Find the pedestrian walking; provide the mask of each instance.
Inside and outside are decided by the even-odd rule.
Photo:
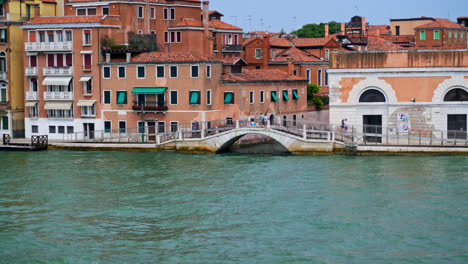
[[[344,129],[346,133],[348,129],[348,122],[346,118],[344,121]]]

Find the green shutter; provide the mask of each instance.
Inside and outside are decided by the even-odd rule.
[[[293,90],[293,99],[295,100],[299,100],[299,96],[298,95],[297,90]]]
[[[3,116],[2,119],[2,129],[4,130],[8,130],[9,128],[8,118],[7,116]]]
[[[126,95],[124,92],[120,92],[118,96],[118,100],[117,103],[119,104],[123,104],[125,103],[125,99]]]
[[[289,99],[288,95],[286,90],[284,91],[283,92],[283,99],[284,101],[288,101]]]
[[[421,31],[420,34],[420,40],[425,40],[425,31]]]
[[[274,102],[278,101],[278,99],[276,95],[276,91],[272,91],[271,93],[272,101]]]
[[[132,91],[133,94],[162,94],[166,91],[167,87],[135,87]]]
[[[199,95],[198,92],[192,92],[190,99],[190,104],[196,104],[198,103],[198,99]]]
[[[439,40],[439,31],[434,31],[434,40]]]
[[[226,104],[230,104],[232,99],[233,94],[231,93],[225,93],[224,103]]]

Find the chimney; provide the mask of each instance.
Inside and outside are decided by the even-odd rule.
[[[270,37],[269,35],[265,35],[263,38],[263,43],[262,54],[263,66],[265,70],[266,68],[267,70],[270,59]]]
[[[293,75],[294,75],[294,66],[293,59],[290,57],[287,58],[288,66],[288,74]]]
[[[341,25],[341,35],[345,35],[346,34],[345,29],[345,25],[343,22]]]
[[[40,17],[40,6],[38,5],[36,6],[34,6],[34,16],[35,18]]]
[[[380,36],[380,29],[376,29],[376,36]]]
[[[327,24],[325,24],[325,37],[326,39],[329,35],[329,25]]]
[[[106,53],[105,56],[105,60],[108,64],[111,60],[111,54],[110,53]]]
[[[129,63],[131,62],[131,53],[126,53],[126,62]]]
[[[203,26],[204,30],[203,39],[203,44],[204,56],[211,55],[209,51],[210,49],[209,45],[210,43],[209,38],[210,40],[209,31],[209,1],[203,1]]]
[[[366,21],[366,17],[362,17],[362,32],[364,33],[365,32],[367,28]]]

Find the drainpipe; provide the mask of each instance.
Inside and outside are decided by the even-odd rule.
[[[239,100],[240,98],[239,111],[238,118],[239,120],[241,116],[242,106],[242,87],[243,86],[239,85]]]

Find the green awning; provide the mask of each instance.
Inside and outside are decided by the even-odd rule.
[[[190,104],[197,104],[198,100],[198,98],[199,94],[196,92],[192,92],[190,99]]]
[[[299,100],[299,96],[298,95],[297,90],[293,90],[293,99],[295,100]]]
[[[285,101],[288,101],[289,99],[287,92],[288,91],[283,91],[283,97]]]
[[[162,94],[166,91],[167,87],[135,87],[132,91],[133,94]]]
[[[271,94],[272,99],[274,102],[278,101],[278,99],[276,95],[276,91],[272,91]]]
[[[5,1],[6,0],[0,0],[0,4],[3,4]]]
[[[227,104],[231,103],[232,98],[233,94],[231,93],[227,93],[225,94],[224,103]]]
[[[126,94],[123,92],[119,93],[119,94],[117,102],[119,104],[124,104],[125,100],[125,98]]]

